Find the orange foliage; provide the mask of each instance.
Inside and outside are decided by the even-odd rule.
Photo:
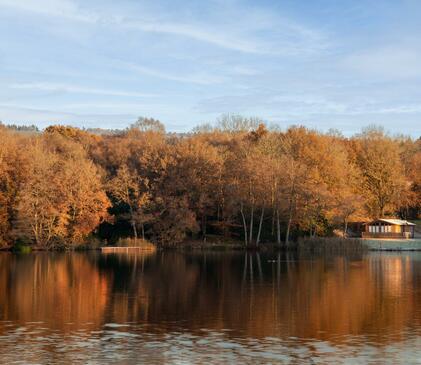
[[[226,115],[220,119],[217,128],[205,126],[188,135],[168,135],[159,120],[141,118],[127,130],[99,135],[72,127],[54,125],[37,134],[19,134],[2,127],[0,133],[0,245],[7,245],[15,239],[45,247],[83,243],[89,235],[98,233],[102,239],[116,240],[120,237],[141,235],[158,243],[173,244],[183,241],[186,237],[205,238],[209,234],[221,234],[243,239],[246,244],[256,245],[263,241],[289,241],[291,235],[329,235],[335,228],[341,228],[346,234],[349,221],[385,215],[416,219],[419,215],[421,200],[421,143],[404,137],[390,137],[379,128],[369,128],[353,138],[346,138],[336,132],[322,133],[302,127],[292,127],[283,132],[267,129],[258,118],[243,118],[237,115]],[[108,234],[97,229],[106,226]],[[100,226],[103,221],[114,222]]]

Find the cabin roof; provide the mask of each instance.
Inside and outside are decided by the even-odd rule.
[[[394,219],[378,219],[371,222],[365,224],[368,224],[380,221],[383,222],[388,223],[394,225],[400,225],[398,226],[406,225],[415,226],[415,224],[407,221],[408,220]]]

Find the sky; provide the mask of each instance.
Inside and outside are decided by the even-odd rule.
[[[215,121],[221,114],[230,113],[260,117],[270,124],[277,124],[283,128],[294,124],[325,131],[335,128],[348,135],[359,132],[363,127],[374,124],[383,125],[387,131],[420,137],[421,128],[421,0],[376,0],[271,0],[248,1],[226,0],[157,0],[153,1],[131,0],[0,0],[0,120],[5,123],[34,124],[42,128],[52,124],[65,124],[79,127],[124,128],[141,116],[157,118],[163,122],[169,131],[179,132],[191,130],[196,125]]]

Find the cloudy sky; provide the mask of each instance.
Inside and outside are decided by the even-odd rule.
[[[421,1],[371,0],[254,1],[218,0],[199,1],[83,0],[0,0],[0,120],[6,123],[36,124],[41,127],[54,123],[88,127],[123,128],[141,116],[155,117],[164,122],[170,131],[186,131],[200,123],[212,121],[219,115],[228,112],[260,117],[284,127],[291,124],[301,124],[322,130],[335,128],[351,134],[370,124],[380,124],[393,133],[403,133],[418,137],[421,129]]]

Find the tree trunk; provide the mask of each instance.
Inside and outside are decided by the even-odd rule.
[[[138,237],[136,225],[134,221],[132,219],[132,223],[131,221],[134,237],[136,241]]]
[[[289,242],[290,229],[292,220],[291,213],[290,214],[288,221],[286,233],[285,240],[285,245],[288,246]]]
[[[131,223],[135,240],[137,240],[138,236],[137,232],[136,223],[134,219],[133,209],[131,205],[129,204],[130,213],[131,219]]]
[[[293,206],[293,199],[296,197],[293,195],[290,200],[289,203],[289,214],[287,226],[286,236],[285,241],[285,245],[288,246],[289,244],[290,229],[291,227],[292,222]]]
[[[242,218],[244,230],[244,235],[245,245],[246,247],[248,243],[247,240],[247,226],[243,210],[243,205],[241,202],[240,211]]]
[[[250,223],[249,240],[250,245],[252,242],[253,232],[254,210],[254,206],[253,204],[251,208]]]
[[[272,213],[271,226],[271,236],[273,237],[275,233],[275,214],[276,214],[274,209],[272,209]]]
[[[263,206],[261,213],[259,224],[258,234],[257,235],[256,242],[256,246],[260,245],[259,244],[261,232],[263,219],[264,215],[264,208]]]
[[[203,237],[206,237],[206,233],[207,223],[206,215],[204,214],[202,218],[202,231]]]
[[[143,225],[143,222],[141,226],[142,234],[142,239],[145,240],[144,223]]]
[[[386,205],[383,198],[380,197],[379,200],[379,211],[380,217],[378,218],[383,218],[384,214],[385,205]]]
[[[344,226],[343,235],[345,239],[347,236],[347,229],[348,223],[347,219],[344,219]]]
[[[275,233],[275,193],[277,185],[276,181],[275,180],[273,185],[272,183],[271,205],[272,214],[271,231],[271,236],[274,237]]]
[[[276,216],[277,222],[276,222],[277,224],[277,244],[280,245],[281,243],[281,239],[280,224],[279,209],[277,209],[276,212],[277,218]]]

